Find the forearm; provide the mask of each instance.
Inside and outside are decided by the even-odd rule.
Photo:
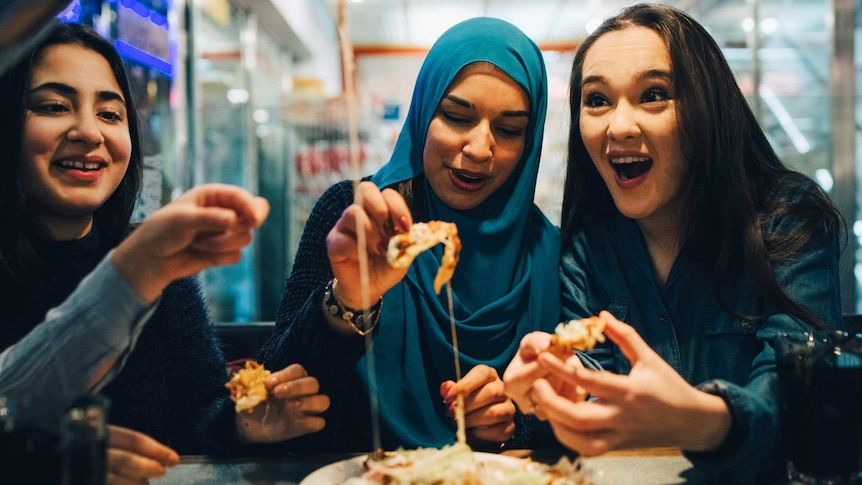
[[[154,306],[147,306],[122,279],[116,271],[109,258],[105,258],[62,304],[48,312],[45,319],[21,340],[0,354],[0,394],[39,404],[27,407],[24,412],[33,414],[35,418],[54,416],[81,394],[98,391],[118,370],[125,356],[133,346],[145,322],[151,314]]]

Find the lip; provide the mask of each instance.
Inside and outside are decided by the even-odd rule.
[[[99,179],[108,164],[102,157],[91,155],[73,155],[59,158],[52,161],[52,165],[63,172],[65,176],[77,181],[84,182],[93,182]]]
[[[486,185],[490,175],[459,169],[449,168],[450,179],[452,183],[457,189],[468,192],[475,192],[480,190]],[[473,180],[466,180],[465,177]]]
[[[625,189],[632,189],[643,183],[646,179],[652,167],[653,158],[647,154],[639,151],[617,150],[611,150],[606,155],[606,159],[613,172],[615,181],[618,187]],[[642,159],[649,160],[650,166],[642,173],[636,177],[624,179],[620,177],[620,172],[617,168],[623,163],[630,163],[638,159]]]

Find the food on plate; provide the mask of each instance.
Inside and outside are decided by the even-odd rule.
[[[529,459],[475,452],[466,444],[456,443],[442,448],[421,448],[413,450],[400,449],[394,452],[387,452],[383,458],[378,460],[366,459],[362,476],[348,479],[344,485],[515,485],[587,485],[591,483],[590,477],[579,458],[573,461],[565,457],[552,466]]]
[[[233,373],[231,379],[224,385],[230,392],[231,399],[235,402],[235,409],[237,413],[244,412],[251,413],[254,407],[260,403],[266,401],[268,397],[268,391],[264,383],[266,377],[270,375],[270,371],[265,369],[263,365],[252,360],[245,361],[245,367]]]
[[[461,244],[456,224],[447,222],[434,220],[426,223],[420,222],[412,224],[408,232],[397,234],[390,239],[387,254],[387,260],[391,266],[399,268],[408,267],[420,253],[440,243],[444,243],[444,252],[440,266],[434,280],[435,292],[439,294],[444,284],[450,281],[454,273],[458,261],[461,248]]]
[[[601,316],[591,316],[583,319],[574,319],[567,322],[562,322],[557,325],[553,336],[552,336],[548,350],[555,354],[562,356],[567,356],[576,350],[590,350],[594,348],[596,344],[606,341],[603,333],[606,322]]]

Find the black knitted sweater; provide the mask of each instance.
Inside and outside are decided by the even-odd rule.
[[[111,423],[141,431],[183,454],[217,453],[236,443],[232,406],[224,384],[227,379],[223,355],[218,338],[210,321],[204,299],[196,280],[189,278],[174,282],[164,292],[155,312],[142,331],[135,347],[122,370],[102,392],[112,400],[108,418]],[[61,303],[74,289],[83,277],[94,268],[110,248],[99,240],[99,231],[95,228],[86,237],[71,241],[41,241],[38,250],[45,259],[44,275],[36,284],[21,285],[0,269],[0,313],[3,317],[0,327],[0,350],[12,345],[43,320],[47,310]]]

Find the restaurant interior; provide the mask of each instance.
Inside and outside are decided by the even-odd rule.
[[[559,223],[567,130],[566,87],[574,49],[591,28],[627,2],[590,0],[352,0],[75,0],[61,16],[62,20],[88,23],[113,40],[127,62],[144,127],[146,164],[144,186],[135,215],[138,221],[191,186],[209,181],[237,184],[267,197],[273,209],[239,264],[203,271],[202,280],[213,315],[220,326],[266,327],[273,321],[303,226],[315,199],[334,181],[370,174],[386,160],[405,114],[418,68],[428,47],[443,30],[463,19],[485,15],[512,21],[534,39],[543,51],[549,75],[550,99],[536,202],[552,222]],[[862,170],[859,81],[860,3],[852,0],[685,0],[666,2],[687,11],[710,30],[723,49],[752,108],[782,160],[815,179],[838,204],[853,233],[842,263],[843,313],[862,313],[862,223],[858,214],[862,189],[857,181]],[[358,163],[350,163],[343,59],[337,27],[341,14],[352,50],[360,148]]]

